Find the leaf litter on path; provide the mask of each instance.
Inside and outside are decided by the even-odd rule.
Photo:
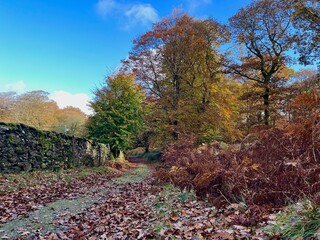
[[[268,235],[256,229],[262,226],[252,228],[234,224],[234,218],[239,214],[235,211],[224,210],[221,214],[211,205],[203,201],[198,201],[188,193],[179,190],[169,185],[168,186],[154,185],[152,177],[147,177],[151,172],[150,168],[140,163],[138,168],[132,170],[120,177],[112,179],[105,176],[90,177],[82,182],[77,182],[53,191],[60,193],[49,197],[47,192],[36,191],[44,188],[39,186],[20,196],[16,192],[11,199],[13,205],[18,202],[22,206],[17,208],[11,208],[12,212],[17,215],[25,213],[29,218],[19,218],[6,224],[15,225],[14,234],[8,235],[6,225],[0,225],[0,237],[6,237],[22,239],[140,239],[267,239]],[[39,203],[47,204],[34,212],[31,206]],[[32,204],[26,201],[22,202],[23,197],[31,199]],[[45,201],[51,198],[51,203]],[[13,199],[18,196],[18,200]]]

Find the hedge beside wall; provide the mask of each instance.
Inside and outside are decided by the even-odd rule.
[[[0,173],[10,173],[24,171],[28,171],[40,169],[56,170],[84,166],[100,166],[106,161],[110,159],[110,151],[108,146],[88,140],[88,139],[74,137],[55,132],[45,131],[41,131],[23,124],[0,123]]]

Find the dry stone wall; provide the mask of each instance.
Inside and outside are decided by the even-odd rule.
[[[46,131],[41,131],[31,127],[22,124],[0,123],[0,173],[8,173],[41,169],[56,170],[84,166],[99,166],[110,159],[110,151],[108,146],[106,145],[94,142],[87,139],[70,136],[54,132]]]

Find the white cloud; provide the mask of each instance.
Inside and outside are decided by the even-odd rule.
[[[159,18],[157,11],[149,4],[138,4],[130,7],[125,13],[126,16],[133,20],[137,23],[141,23],[145,25],[151,22],[154,22],[158,20]]]
[[[188,9],[190,12],[194,12],[195,11],[200,7],[202,7],[206,5],[210,5],[212,2],[212,0],[186,0]]]
[[[56,91],[49,95],[49,98],[57,102],[59,108],[64,108],[68,106],[76,107],[80,109],[85,113],[89,115],[93,113],[91,108],[88,105],[90,100],[89,96],[83,93],[73,94],[63,91],[59,90],[61,91]]]
[[[26,87],[25,83],[23,82],[25,81],[18,81],[18,82],[7,84],[4,86],[4,89],[7,91],[14,91],[20,93],[24,91],[25,91]]]
[[[97,12],[100,16],[105,17],[111,12],[117,8],[118,4],[113,0],[99,0],[96,4],[96,10]]]
[[[147,25],[160,19],[156,9],[150,4],[126,4],[120,3],[115,0],[99,0],[96,4],[96,10],[98,15],[104,18],[108,16],[113,16],[117,17],[124,30],[128,30],[135,26],[139,24]],[[203,1],[209,1],[205,0]]]

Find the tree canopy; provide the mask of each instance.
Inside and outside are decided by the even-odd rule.
[[[72,107],[67,107],[63,109],[59,109],[57,103],[48,97],[49,93],[39,90],[37,91],[33,91],[20,94],[13,92],[0,92],[0,121],[7,122],[21,123],[43,130],[51,130],[72,135],[81,136],[85,136],[84,127],[87,117],[80,109]]]
[[[222,76],[222,66],[220,62],[223,56],[219,49],[220,44],[228,41],[229,35],[224,26],[211,19],[200,20],[180,12],[174,12],[172,15],[153,25],[153,29],[142,35],[135,40],[133,49],[130,53],[129,58],[124,63],[123,71],[131,71],[136,74],[136,79],[145,89],[155,117],[148,119],[157,125],[159,131],[169,133],[167,137],[177,140],[181,135],[191,133],[196,134],[199,138],[216,139],[225,133],[232,132],[232,123],[237,104],[233,100],[234,82]]]
[[[295,48],[299,51],[300,55],[299,59],[301,63],[306,64],[315,63],[320,64],[319,55],[320,57],[320,5],[319,1],[315,0],[294,0],[292,5],[295,11],[293,18],[293,23],[297,31],[296,32],[297,39]]]
[[[319,2],[312,0],[254,0],[249,4],[236,12],[229,20],[228,26],[209,18],[195,18],[179,10],[153,24],[152,28],[135,39],[127,59],[122,61],[122,66],[117,74],[109,76],[103,86],[94,92],[95,97],[91,103],[94,112],[87,125],[88,134],[84,126],[88,118],[78,109],[71,107],[59,109],[56,103],[48,98],[48,92],[36,91],[18,94],[12,92],[0,94],[0,121],[21,122],[45,130],[53,130],[79,136],[86,135],[99,142],[110,144],[115,154],[120,150],[132,148],[135,142],[143,143],[147,150],[152,146],[164,146],[167,142],[176,141],[192,134],[199,144],[215,140],[232,141],[239,140],[252,126],[262,124],[269,127],[279,121],[290,120],[303,113],[310,116],[311,112],[309,104],[314,103],[311,92],[303,89],[307,86],[318,91],[319,75],[307,71],[296,73],[291,67],[294,62],[293,51],[297,51],[301,63],[310,64],[319,62]],[[296,84],[301,78],[304,84]],[[232,46],[232,51],[226,50],[228,46]]]
[[[134,82],[134,75],[119,74],[107,77],[105,84],[94,92],[95,98],[90,104],[95,114],[89,118],[87,127],[88,129],[88,136],[94,140],[102,143],[109,144],[116,158],[119,152],[119,151],[128,149],[132,146],[135,136],[143,126],[143,110],[142,106],[145,96],[139,85]]]
[[[237,74],[247,80],[251,80],[256,82],[263,86],[264,90],[262,96],[264,104],[264,110],[263,115],[265,125],[269,125],[270,115],[269,103],[270,93],[270,85],[279,80],[275,74],[280,71],[290,62],[290,58],[287,54],[287,51],[292,48],[295,38],[292,32],[292,21],[293,11],[283,0],[261,0],[259,1],[254,1],[246,7],[239,10],[234,16],[229,19],[231,33],[235,38],[235,42],[243,46],[245,51],[240,58],[240,63],[235,62],[229,65],[231,72]]]

